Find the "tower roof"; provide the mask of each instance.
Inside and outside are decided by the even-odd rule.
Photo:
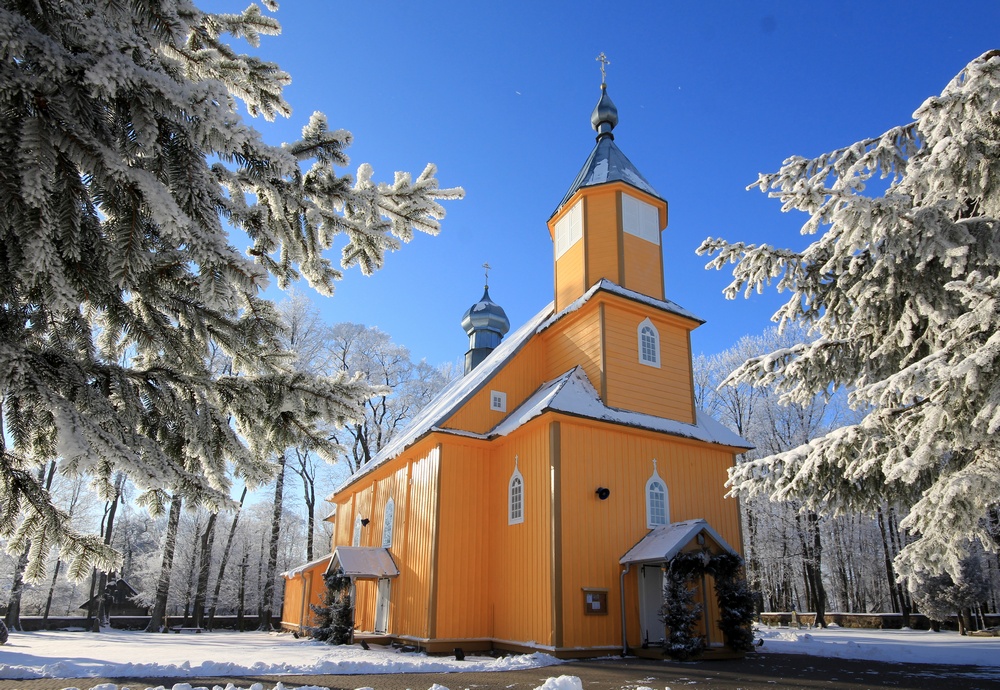
[[[576,178],[567,191],[552,215],[556,214],[579,189],[619,181],[630,185],[663,201],[663,198],[652,186],[618,147],[610,136],[600,137]]]
[[[580,188],[614,182],[623,182],[659,199],[664,200],[618,147],[615,143],[612,131],[618,122],[618,111],[607,92],[606,83],[601,83],[601,96],[591,116],[592,127],[598,132],[596,144],[579,173],[552,215],[556,214]]]

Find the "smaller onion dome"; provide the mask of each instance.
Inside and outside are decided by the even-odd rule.
[[[492,301],[486,285],[482,298],[468,309],[463,316],[461,324],[470,339],[470,348],[466,355],[465,369],[467,373],[478,364],[494,349],[499,345],[502,338],[510,329],[510,322],[502,307]]]

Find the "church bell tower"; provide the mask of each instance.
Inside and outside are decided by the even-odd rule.
[[[667,204],[614,142],[613,130],[618,123],[618,112],[607,91],[605,68],[608,63],[602,52],[598,59],[602,64],[601,96],[591,116],[591,124],[597,133],[596,144],[573,183],[547,223],[554,246],[555,306],[557,311],[565,308],[602,278],[624,287],[660,300],[664,299],[663,261],[661,234],[667,224]]]

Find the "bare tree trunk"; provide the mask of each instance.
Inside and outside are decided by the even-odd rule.
[[[307,526],[306,561],[311,562],[314,558],[314,543],[316,496],[316,480],[315,471],[310,465],[308,452],[304,452],[298,448],[294,448],[297,462],[291,466],[300,478],[302,483],[304,501],[307,509]]]
[[[61,560],[57,560],[54,570],[53,576],[47,596],[43,617],[43,621],[47,623],[49,616],[55,588],[57,583],[58,576],[61,568]]]
[[[273,614],[274,580],[276,575],[278,548],[280,536],[280,527],[282,511],[284,478],[286,461],[285,454],[280,454],[277,461],[279,468],[276,478],[276,483],[269,550],[266,574],[263,586],[262,602],[258,624],[258,629],[266,631],[271,629],[271,619]]]
[[[209,614],[209,623],[208,623],[210,630],[214,625],[214,619],[221,590],[221,588],[232,546],[237,529],[241,512],[247,493],[247,487],[244,486],[236,513],[231,524],[226,543],[223,552],[214,590],[213,597]]]
[[[824,628],[828,626],[825,618],[827,597],[822,578],[822,545],[818,515],[811,510],[808,515],[808,520],[813,538],[813,555],[810,565],[812,576],[815,599],[816,619],[816,624]]]
[[[199,628],[203,626],[210,568],[214,541],[214,537],[217,513],[211,513],[204,531],[201,537],[201,545],[198,572],[198,578],[194,604],[194,618],[193,625]]]
[[[16,564],[6,613],[4,621],[8,629],[18,631],[22,630],[20,619],[21,611],[21,602],[24,589],[24,573],[28,564],[31,542],[28,541]],[[55,461],[51,461],[46,487],[50,489],[55,466]],[[40,483],[46,479],[46,469],[44,465],[38,469],[38,479]],[[5,447],[2,438],[0,438],[0,451]]]
[[[171,573],[181,509],[182,499],[179,492],[175,492],[172,498],[168,518],[167,532],[165,537],[161,569],[156,591],[156,596],[149,623],[144,631],[148,632],[164,632],[167,603],[168,599]]]
[[[106,600],[108,577],[107,572],[101,572],[98,579],[93,608],[96,614],[92,621],[92,632],[99,632],[101,624],[110,624],[110,617]],[[106,511],[106,521],[104,527],[104,543],[110,546],[113,536],[114,521],[124,486],[125,474],[120,472],[115,479],[115,494]]]

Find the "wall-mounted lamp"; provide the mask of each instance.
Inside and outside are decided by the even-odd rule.
[[[595,493],[598,497],[602,501],[607,499],[610,495],[610,489],[603,487],[598,487]]]
[[[362,518],[360,522],[363,527],[366,527],[370,522],[371,521],[367,518]]]

